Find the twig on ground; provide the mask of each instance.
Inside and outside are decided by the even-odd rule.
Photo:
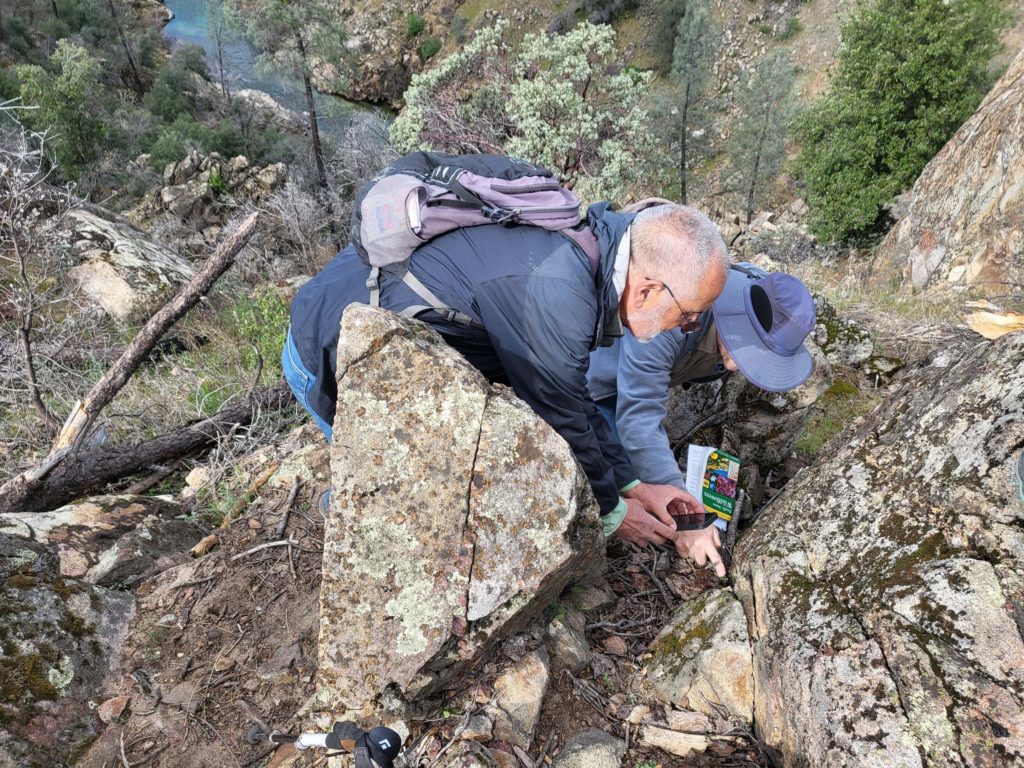
[[[298,542],[290,538],[268,542],[255,546],[241,553],[235,555],[231,557],[231,561],[235,561],[260,551],[270,548],[281,546],[297,546]]]
[[[200,585],[208,582],[216,578],[220,573],[216,573],[209,576],[202,578],[188,581],[181,584],[175,585],[176,590],[192,586]]]
[[[260,490],[277,470],[280,464],[273,464],[268,467],[251,483],[242,496],[231,508],[224,517],[220,528],[227,528],[246,508],[253,500]]]
[[[288,497],[285,502],[284,508],[279,522],[275,531],[275,537],[279,539],[283,537],[289,521],[291,510],[297,496],[301,483],[300,479],[297,475],[293,481]]]
[[[119,751],[122,764],[124,768],[132,768],[132,765],[128,759],[125,752],[124,733],[124,729],[122,729],[119,738]]]
[[[140,495],[154,487],[174,473],[182,465],[182,459],[178,460],[158,469],[145,478],[133,484],[126,489],[124,493],[130,495]]]
[[[666,607],[672,608],[672,602],[665,586],[661,580],[654,572],[654,571],[641,561],[638,560],[636,563],[651,579],[653,581],[665,603]]]
[[[735,546],[742,511],[745,498],[745,492],[740,488],[735,504],[733,516],[728,525],[723,546],[723,558],[726,568],[731,567],[733,554]]]
[[[603,621],[585,625],[587,630],[598,629],[625,629],[648,625],[659,620],[661,618],[655,615],[642,620],[630,620],[624,619],[614,622]]]
[[[158,747],[157,747],[149,753],[138,762],[131,764],[133,768],[138,768],[148,763],[169,747],[166,743]]]
[[[536,768],[536,764],[522,748],[517,745],[512,745],[513,751],[525,768]]]

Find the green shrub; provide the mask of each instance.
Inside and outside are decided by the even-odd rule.
[[[429,37],[421,43],[419,48],[420,56],[424,61],[428,60],[436,54],[441,49],[441,44],[439,40],[433,37]]]
[[[642,102],[653,74],[624,68],[618,62],[612,27],[582,22],[565,35],[550,37],[543,33],[526,35],[515,50],[504,38],[508,23],[500,19],[494,26],[480,30],[469,43],[414,78],[404,95],[405,107],[388,131],[394,148],[402,153],[426,148],[458,154],[473,151],[485,142],[515,157],[526,157],[551,169],[585,201],[617,199],[648,177],[648,163],[657,150],[650,118]],[[438,103],[453,105],[451,110],[432,109]]]
[[[216,197],[222,197],[227,195],[229,191],[227,184],[219,173],[215,169],[211,171],[209,179],[209,187]]]
[[[238,300],[230,308],[231,332],[247,349],[244,358],[246,367],[255,368],[257,364],[257,351],[263,360],[264,370],[276,377],[281,377],[280,356],[285,342],[289,321],[289,304],[279,292],[267,286],[256,290],[251,296]]]
[[[994,80],[987,65],[1000,47],[999,34],[1007,19],[1001,0],[881,0],[856,12],[843,27],[836,73],[829,92],[797,121],[795,134],[802,147],[796,164],[810,209],[810,226],[815,235],[826,241],[869,243],[883,233],[889,223],[886,206],[901,192],[911,186],[926,164],[976,108]]]
[[[237,126],[230,119],[224,119],[212,126],[197,121],[188,113],[183,113],[171,124],[158,126],[150,133],[151,141],[148,148],[152,165],[159,169],[164,167],[169,163],[181,160],[191,147],[202,153],[217,152],[228,158],[244,152],[245,142]]]
[[[783,27],[778,34],[778,38],[784,41],[789,39],[803,29],[802,24],[797,17],[789,16],[786,19]]]
[[[19,66],[16,70],[21,82],[20,95],[24,104],[37,107],[22,113],[22,117],[28,126],[35,130],[52,132],[47,144],[53,150],[63,174],[71,178],[77,177],[97,155],[106,129],[104,118],[105,99],[100,81],[101,68],[98,61],[83,47],[61,39],[50,59],[51,72],[36,65]]]
[[[16,98],[20,96],[20,82],[15,71],[12,68],[0,67],[0,100],[6,101]]]
[[[653,43],[654,53],[658,63],[658,69],[663,74],[667,74],[671,70],[679,23],[685,15],[686,3],[679,0],[656,0],[655,9],[656,22]]]
[[[457,14],[452,21],[452,32],[456,41],[460,44],[465,42],[468,19],[465,17]]]
[[[170,60],[158,71],[151,88],[145,95],[143,101],[145,107],[154,117],[166,123],[172,123],[183,114],[195,115],[196,109],[192,78],[194,73],[206,77],[207,73],[203,57],[203,50],[198,46],[188,45],[175,50]]]
[[[419,35],[424,30],[424,23],[423,19],[414,13],[409,13],[406,19],[406,34],[407,38],[411,39]]]

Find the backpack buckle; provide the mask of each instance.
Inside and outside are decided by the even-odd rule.
[[[514,222],[518,217],[520,213],[520,209],[508,209],[493,207],[486,207],[482,209],[483,214],[494,223],[503,224],[510,222]]]
[[[471,327],[473,323],[473,319],[467,315],[451,308],[447,308],[439,312],[446,321],[465,327]]]

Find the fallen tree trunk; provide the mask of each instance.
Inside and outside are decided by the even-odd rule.
[[[36,489],[45,486],[53,487],[46,480],[47,476],[65,463],[73,465],[58,475],[75,474],[79,465],[92,465],[98,449],[88,448],[85,440],[101,410],[111,402],[142,362],[152,351],[166,331],[207,294],[215,282],[234,262],[235,258],[254,233],[259,213],[253,212],[221,242],[199,272],[143,326],[117,360],[74,408],[61,429],[48,455],[35,467],[5,482],[0,488],[0,511],[30,511],[26,500],[36,496]],[[117,479],[133,471],[126,471],[105,481]],[[83,451],[94,451],[87,456],[82,456]],[[148,463],[157,462],[161,459],[151,459]],[[180,430],[176,430],[169,435],[179,434]]]
[[[200,270],[170,301],[157,311],[137,334],[121,356],[94,386],[68,418],[50,450],[56,452],[68,446],[80,446],[99,413],[116,395],[170,327],[206,295],[215,282],[234,262],[235,258],[254,233],[259,212],[254,212],[247,217],[216,249]]]
[[[209,418],[188,424],[151,440],[127,447],[92,449],[84,449],[78,452],[75,459],[62,461],[36,482],[31,482],[23,476],[13,479],[0,499],[0,513],[49,511],[98,489],[109,483],[145,470],[152,465],[184,457],[212,446],[218,438],[240,425],[248,425],[260,411],[280,410],[294,398],[286,383],[282,383],[252,395],[244,401],[225,407]]]

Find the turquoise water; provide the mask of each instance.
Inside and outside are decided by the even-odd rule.
[[[287,78],[271,73],[257,72],[256,62],[258,54],[250,43],[228,29],[224,41],[224,65],[228,78],[229,88],[234,90],[246,88],[264,91],[284,106],[307,117],[305,98],[300,80]],[[207,62],[212,75],[217,79],[217,48],[213,33],[215,26],[210,0],[165,0],[165,6],[176,15],[164,28],[164,36],[177,44],[192,43],[200,46],[207,52]],[[346,115],[355,107],[342,98],[318,93],[315,95],[320,131],[328,135],[339,135],[347,123]]]

